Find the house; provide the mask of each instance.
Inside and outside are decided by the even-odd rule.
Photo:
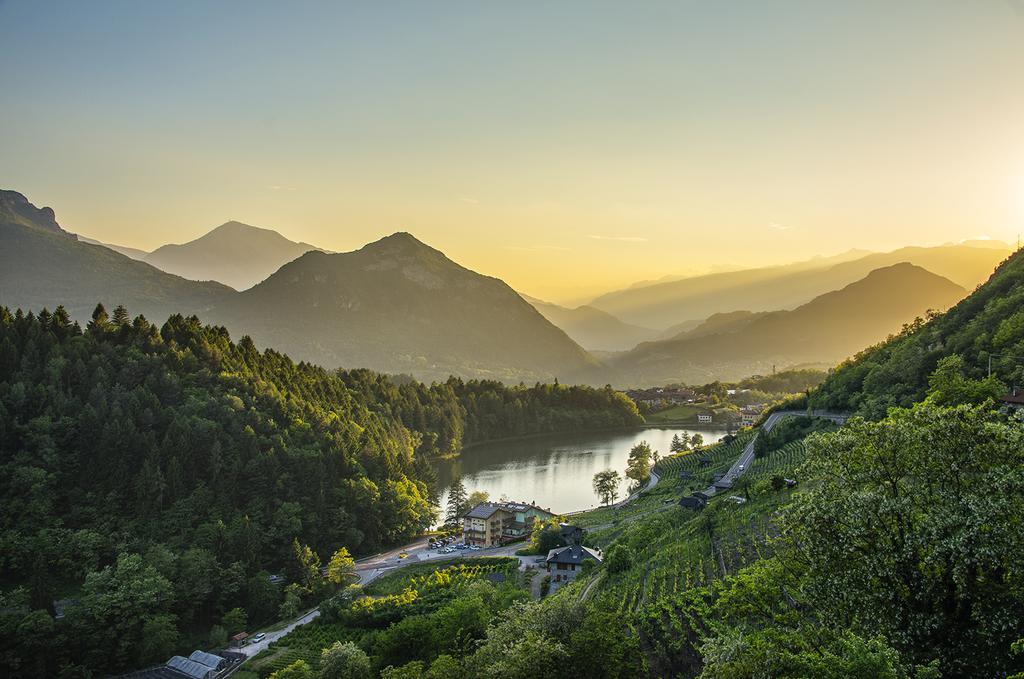
[[[712,414],[701,414],[697,415],[698,422],[703,424],[712,423]]]
[[[1016,410],[1024,408],[1024,388],[1014,386],[1009,394],[1005,395],[1001,400],[1003,404],[1014,410]]]
[[[487,502],[476,505],[463,517],[463,532],[464,542],[468,545],[476,545],[482,547],[489,547],[499,545],[507,528],[511,528],[515,521],[515,514],[507,510],[498,503]]]
[[[584,531],[580,527],[562,523],[560,527],[560,535],[567,541],[567,546],[550,550],[545,561],[547,570],[552,576],[552,581],[556,583],[571,582],[581,570],[583,563],[588,561],[603,562],[603,557],[601,551],[582,546]]]
[[[745,412],[741,414],[741,425],[749,427],[749,426],[753,426],[757,419],[758,415],[750,413]]]
[[[703,494],[699,495],[696,494],[681,498],[678,504],[683,507],[697,511],[703,510],[707,506],[707,501]]]
[[[545,561],[548,571],[551,575],[553,582],[571,582],[582,569],[583,562],[594,561],[599,564],[603,562],[603,557],[600,551],[579,545],[574,544],[550,550]]]
[[[225,658],[214,654],[196,650],[189,656],[189,660],[202,664],[215,670],[220,670],[227,666],[228,662]]]
[[[243,631],[236,634],[230,638],[229,646],[232,648],[238,648],[243,646],[248,638],[248,633]]]
[[[528,535],[532,532],[535,520],[543,522],[552,518],[556,515],[548,509],[541,508],[534,503],[506,502],[498,502],[498,506],[513,514],[513,521],[504,528],[503,539],[511,540]]]

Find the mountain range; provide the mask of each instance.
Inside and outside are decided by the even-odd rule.
[[[655,330],[627,324],[610,314],[588,305],[569,308],[540,300],[526,295],[522,295],[528,302],[553,324],[563,330],[575,341],[589,351],[609,352],[624,351],[634,347],[641,342],[656,338],[659,333]]]
[[[834,258],[819,258],[792,264],[707,275],[637,288],[631,288],[600,296],[591,302],[592,306],[612,314],[627,323],[654,328],[666,328],[675,324],[705,318],[720,312],[737,310],[770,311],[794,308],[820,295],[843,287],[863,278],[873,270],[903,262],[915,264],[971,290],[988,277],[997,264],[1012,251],[1008,245],[985,240],[985,246],[979,247],[972,243],[934,247],[908,247],[885,253],[863,254],[857,250]]]
[[[103,301],[113,305],[122,304],[159,322],[176,312],[206,314],[217,303],[236,293],[221,283],[191,281],[165,272],[144,262],[137,261],[103,246],[83,242],[60,226],[50,208],[36,208],[22,194],[12,191],[0,191],[0,304],[32,311],[63,304],[75,319],[87,320],[98,302]]]
[[[517,381],[556,378],[584,380],[599,367],[597,361],[539,313],[504,282],[466,269],[407,233],[396,233],[353,252],[332,254],[312,251],[289,263],[262,283],[229,299],[213,312],[213,317],[237,333],[248,333],[259,343],[281,349],[296,358],[331,366],[367,367],[386,372],[408,372],[427,379],[443,379],[453,374]]]
[[[275,231],[252,226],[235,221],[229,221],[198,238],[183,244],[170,244],[162,246],[144,256],[143,260],[165,271],[194,280],[215,280],[238,290],[245,290],[264,280],[285,264],[312,250],[318,250],[315,246],[290,240]]]
[[[519,295],[501,280],[468,270],[407,233],[396,233],[353,252],[331,253],[288,240],[274,232],[231,221],[189,243],[144,253],[92,243],[61,228],[50,208],[37,208],[18,192],[2,191],[0,195],[0,305],[36,310],[64,305],[77,320],[87,320],[98,301],[110,308],[120,304],[159,323],[172,313],[192,314],[227,327],[236,336],[249,335],[259,344],[326,367],[368,368],[391,373],[409,373],[426,380],[443,380],[449,375],[516,381],[554,380],[623,385],[728,380],[795,364],[835,364],[929,310],[949,307],[1004,255],[1004,247],[990,242],[917,248],[865,255],[860,250],[783,266],[700,276],[622,291],[572,309]],[[644,326],[622,320],[598,305],[622,308],[628,318],[646,317],[659,323]],[[217,281],[196,281],[165,271],[162,266]],[[243,286],[268,272],[260,282],[240,292],[223,283]],[[273,250],[282,264],[263,256]]]
[[[110,308],[121,304],[160,323],[173,313],[196,314],[206,321],[224,324],[237,336],[249,334],[260,344],[327,367],[367,367],[386,372],[409,372],[423,379],[446,379],[450,374],[515,381],[541,380],[591,381],[599,363],[500,280],[472,272],[405,233],[396,234],[351,253],[333,254],[312,250],[287,264],[258,285],[241,293],[221,283],[190,281],[104,247],[83,242],[58,224],[51,209],[34,207],[20,192],[4,191],[0,193],[0,304],[32,311],[64,305],[76,320],[87,320],[98,301]]]
[[[150,252],[136,248],[106,243],[79,235],[79,241],[108,248],[133,259],[146,262],[166,272],[197,281],[217,281],[238,290],[245,290],[265,279],[285,264],[309,251],[320,249],[310,244],[292,241],[275,231],[230,220],[198,238],[183,244],[166,244]]]
[[[832,365],[877,342],[929,310],[944,310],[964,297],[967,290],[951,281],[910,263],[900,263],[872,271],[864,278],[835,291],[821,295],[793,310],[755,313],[746,311],[713,316],[703,324],[672,339],[645,343],[611,361],[611,366],[629,382],[637,384],[662,384],[675,381],[698,383],[714,380],[735,380],[753,374],[766,374],[776,365],[813,364]]]

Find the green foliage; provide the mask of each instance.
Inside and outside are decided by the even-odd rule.
[[[610,573],[619,573],[629,569],[632,564],[633,558],[632,552],[627,545],[621,543],[617,543],[607,551],[604,563]]]
[[[320,679],[370,679],[371,675],[370,659],[364,651],[351,641],[343,643],[339,641],[324,649],[321,656],[319,675]]]
[[[270,675],[270,679],[314,679],[314,674],[309,665],[303,660],[296,660],[295,662],[283,668],[278,670]]]
[[[246,630],[248,626],[248,617],[244,609],[237,607],[225,613],[222,618],[221,623],[229,636],[233,635]]]
[[[617,498],[619,493],[618,489],[621,481],[621,477],[618,471],[611,469],[607,469],[596,473],[593,478],[592,482],[593,488],[603,504],[607,505],[613,503]],[[533,534],[537,535],[537,529],[536,527]]]
[[[935,370],[928,378],[929,392],[927,400],[938,405],[979,404],[990,399],[994,401],[1007,392],[1006,386],[995,376],[989,376],[983,379],[970,379],[965,374],[964,360],[960,355],[954,354],[940,359]]]
[[[855,420],[835,433],[816,436],[809,442],[807,472],[818,480],[783,514],[787,537],[795,562],[807,571],[801,587],[826,625],[883,636],[903,655],[919,664],[939,659],[943,674],[989,676],[1010,671],[1006,651],[1024,625],[1024,586],[1018,564],[1024,545],[1024,430],[983,409],[964,406],[949,409],[922,404],[911,410],[896,410],[878,424]]]
[[[632,447],[629,454],[626,471],[625,473],[628,478],[632,479],[638,484],[645,482],[649,477],[652,464],[652,458],[654,454],[649,444],[644,441]]]
[[[343,585],[346,580],[350,580],[356,576],[355,569],[355,563],[347,548],[342,547],[332,555],[327,568],[327,576],[328,580],[336,585]]]

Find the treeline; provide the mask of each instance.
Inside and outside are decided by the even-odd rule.
[[[171,652],[204,643],[211,629],[229,610],[242,606],[252,625],[277,617],[283,596],[268,575],[289,571],[296,540],[324,557],[342,547],[364,554],[409,539],[434,521],[437,509],[429,502],[432,453],[457,451],[464,440],[590,422],[579,411],[597,403],[608,411],[605,422],[626,423],[637,416],[631,402],[609,391],[554,387],[507,388],[497,383],[402,384],[364,371],[337,373],[294,361],[273,350],[259,351],[247,337],[233,343],[223,328],[202,325],[196,317],[172,316],[161,328],[119,307],[110,318],[101,306],[83,331],[62,308],[33,315],[0,307],[0,492],[5,510],[0,518],[0,633],[6,640],[0,666],[7,674],[50,675],[62,670],[111,672],[165,660]],[[54,621],[53,600],[70,599],[64,620]]]
[[[833,371],[821,386],[812,392],[810,402],[813,408],[854,411],[874,419],[884,418],[888,407],[906,407],[923,399],[929,390],[928,379],[944,357],[960,356],[967,379],[980,379],[987,376],[990,363],[994,376],[1005,384],[1024,385],[1024,251],[1018,251],[1004,262],[983,286],[944,314],[914,321],[899,334],[862,352]]]
[[[509,386],[497,381],[481,380],[466,381],[454,376],[443,382],[426,385],[406,376],[387,376],[367,370],[339,371],[339,376],[360,400],[374,411],[398,421],[411,430],[423,433],[419,449],[425,455],[447,455],[458,453],[464,445],[490,440],[531,434],[589,430],[633,426],[644,422],[634,402],[608,386],[601,388],[562,385],[558,383]]]

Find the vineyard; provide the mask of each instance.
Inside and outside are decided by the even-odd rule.
[[[621,573],[604,577],[594,597],[610,609],[617,611],[648,648],[648,659],[655,668],[659,661],[673,667],[686,666],[687,658],[697,658],[703,592],[716,581],[772,554],[772,514],[793,492],[787,489],[775,491],[765,484],[756,484],[749,501],[739,505],[717,498],[701,513],[666,503],[710,484],[714,474],[728,470],[754,435],[748,431],[732,441],[712,446],[699,453],[689,453],[662,459],[655,468],[662,478],[655,488],[636,502],[630,513],[620,509],[617,521],[605,512],[612,525],[598,524],[592,534],[594,542],[608,548],[611,543],[626,545],[632,554],[632,567]],[[754,481],[777,475],[791,477],[806,458],[804,442],[797,439],[754,460],[748,473]]]
[[[806,449],[804,440],[798,440],[786,444],[781,448],[770,451],[762,457],[755,458],[748,473],[757,478],[768,476],[793,476],[806,457]]]

